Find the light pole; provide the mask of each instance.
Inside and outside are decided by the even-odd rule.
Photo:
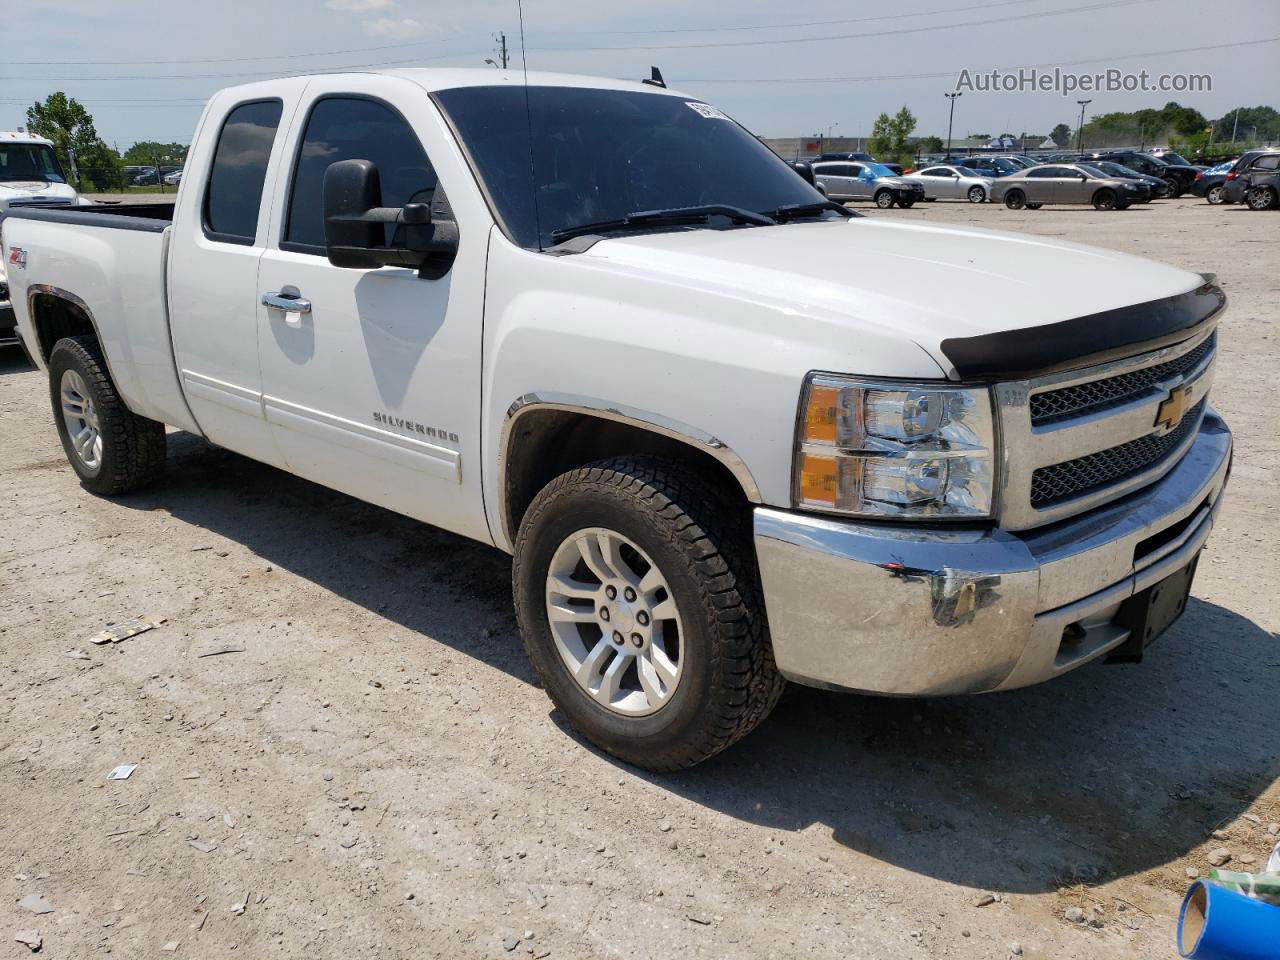
[[[952,132],[955,100],[962,95],[962,92],[957,91],[943,94],[950,100],[948,132],[946,156],[946,160],[950,161],[951,157]]]
[[[1093,101],[1089,100],[1081,100],[1077,101],[1081,108],[1080,115],[1080,119],[1077,132],[1077,151],[1078,155],[1082,154],[1082,136],[1084,119],[1085,107]]]
[[[830,124],[827,129],[827,139],[830,139],[833,131],[834,127],[839,125],[838,121]]]

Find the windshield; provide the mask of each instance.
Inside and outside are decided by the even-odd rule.
[[[522,86],[462,87],[433,94],[455,129],[509,236],[523,247],[534,249],[555,245],[554,234],[582,225],[621,220],[637,212],[715,205],[765,213],[789,204],[819,204],[825,199],[788,165],[744,129],[712,106],[661,93],[541,86],[527,87],[529,111],[526,118],[526,88]]]
[[[866,162],[862,165],[875,177],[894,177],[898,175],[891,169],[883,164],[876,162]]]
[[[1191,165],[1189,161],[1184,158],[1179,154],[1171,152],[1167,152],[1163,154],[1162,159],[1167,163],[1187,166]]]
[[[1076,168],[1087,175],[1092,178],[1099,178],[1106,179],[1108,174],[1097,167],[1083,163],[1076,165]]]
[[[1123,177],[1134,178],[1140,178],[1145,176],[1139,172],[1121,164],[1112,162],[1102,162],[1095,165],[1099,168],[1106,172]]]
[[[46,144],[0,142],[0,181],[19,181],[42,180],[47,182],[66,183],[65,179],[52,148]]]

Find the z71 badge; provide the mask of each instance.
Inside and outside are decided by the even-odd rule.
[[[8,263],[10,265],[25,269],[27,264],[27,252],[24,248],[13,246],[9,248]]]

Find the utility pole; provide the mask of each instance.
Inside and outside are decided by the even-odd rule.
[[[1235,143],[1238,124],[1239,106],[1235,112],[1233,124],[1233,131],[1231,139],[1232,144]]]
[[[494,36],[494,40],[498,42],[498,47],[495,51],[498,58],[496,61],[492,58],[486,58],[485,63],[493,65],[496,68],[507,70],[509,63],[509,53],[506,40],[505,32],[501,32]]]
[[[1077,101],[1081,108],[1080,117],[1077,134],[1077,151],[1078,155],[1082,155],[1082,139],[1084,119],[1085,107],[1092,102],[1091,99]]]
[[[943,94],[950,100],[950,107],[946,156],[948,162],[951,158],[952,130],[953,125],[955,100],[962,95],[962,92],[957,91]]]

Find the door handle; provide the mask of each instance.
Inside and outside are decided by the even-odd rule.
[[[310,301],[300,297],[283,295],[279,292],[263,293],[261,300],[262,304],[270,309],[277,309],[284,312],[284,320],[287,325],[296,327],[301,326],[302,314],[311,314],[312,306]]]

